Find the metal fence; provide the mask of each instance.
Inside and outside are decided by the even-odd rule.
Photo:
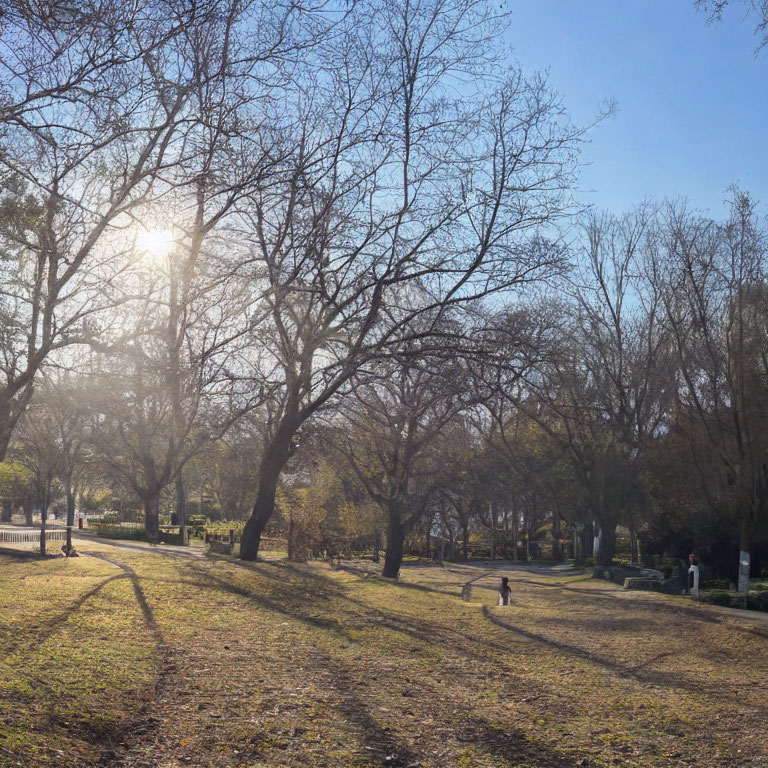
[[[0,542],[15,543],[39,543],[41,536],[40,530],[16,530],[0,529]],[[66,541],[66,530],[58,529],[46,529],[46,542],[51,541]]]

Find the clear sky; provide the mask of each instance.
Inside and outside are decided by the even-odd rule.
[[[754,19],[744,19],[744,10],[735,6],[718,25],[708,25],[706,14],[695,9],[693,0],[507,0],[513,18],[506,38],[522,68],[548,70],[550,83],[559,93],[576,121],[584,124],[597,114],[602,100],[613,98],[617,103],[617,113],[591,131],[591,143],[585,147],[581,200],[619,213],[645,198],[687,197],[693,206],[717,217],[723,215],[727,187],[736,182],[760,201],[762,212],[768,211],[768,48],[755,55]]]

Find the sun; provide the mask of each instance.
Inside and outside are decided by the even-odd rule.
[[[155,259],[159,259],[167,255],[173,244],[173,237],[171,232],[165,229],[149,229],[140,234],[137,239],[137,245],[144,251]]]

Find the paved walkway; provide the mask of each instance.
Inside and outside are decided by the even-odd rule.
[[[205,557],[205,550],[201,547],[185,546],[166,544],[154,544],[147,542],[106,538],[102,538],[90,533],[77,529],[73,534],[73,539],[96,542],[118,548],[134,550],[150,554],[155,554],[174,557],[201,558]]]

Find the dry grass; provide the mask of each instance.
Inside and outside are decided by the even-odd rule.
[[[295,566],[278,562],[238,564],[223,560],[167,558],[102,547],[112,563],[88,557],[73,561],[23,562],[0,558],[4,611],[3,649],[12,652],[3,668],[0,765],[79,766],[106,765],[154,768],[237,766],[283,768],[290,766],[551,767],[598,766],[768,766],[767,707],[768,630],[736,625],[715,611],[677,599],[624,592],[604,583],[512,572],[513,606],[495,608],[497,574],[476,583],[470,604],[458,599],[462,583],[483,571],[467,568],[408,567],[399,585],[318,564]]]

